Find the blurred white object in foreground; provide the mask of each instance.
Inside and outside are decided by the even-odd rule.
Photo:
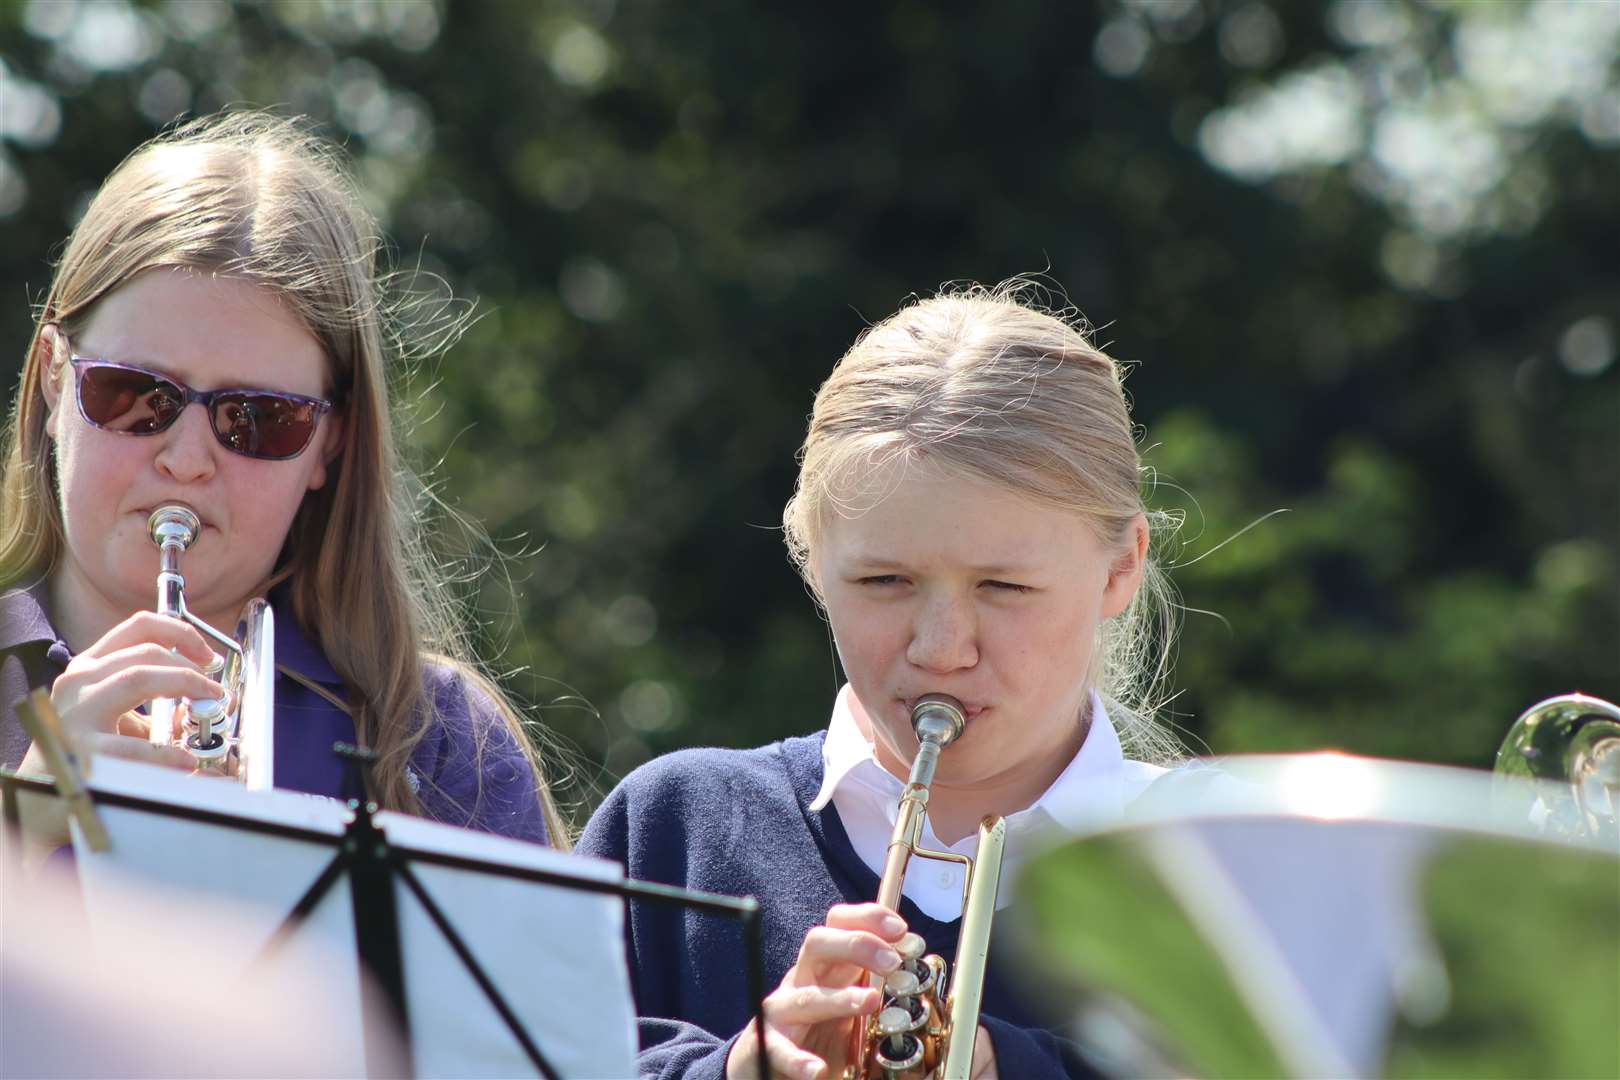
[[[354,1023],[353,1007],[337,995],[317,959],[305,953],[300,963],[279,963],[245,978],[227,940],[233,906],[214,903],[209,913],[221,930],[199,935],[182,914],[195,906],[195,898],[126,886],[102,898],[118,908],[125,932],[93,942],[86,925],[79,882],[56,868],[25,876],[12,864],[5,869],[0,917],[0,1076],[9,1078],[176,1077],[330,1077],[354,1074],[341,1026]]]
[[[1535,809],[1563,797],[1563,786],[1531,779],[1505,784],[1484,772],[1328,754],[1240,758],[1168,773],[1131,808],[1123,825],[1076,840],[1030,864],[1018,883],[1026,917],[1004,945],[1019,948],[1060,1019],[1113,1070],[1135,1075],[1272,1076],[1620,1076],[1620,855],[1605,838],[1548,834],[1535,826]]]

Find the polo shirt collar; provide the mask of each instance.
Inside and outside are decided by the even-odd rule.
[[[23,645],[37,643],[56,644],[59,638],[48,617],[43,604],[46,586],[42,578],[27,587],[16,587],[0,592],[0,652],[9,651]]]

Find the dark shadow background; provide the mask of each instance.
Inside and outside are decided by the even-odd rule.
[[[1198,2],[817,5],[814,14],[760,4],[521,0],[228,4],[0,0],[0,317],[8,398],[55,252],[96,184],[137,143],[176,117],[247,102],[311,115],[347,147],[406,268],[438,273],[482,315],[444,359],[404,380],[418,407],[414,442],[446,497],[514,556],[475,592],[497,668],[581,754],[579,800],[656,752],[692,743],[751,744],[823,724],[837,677],[826,630],[784,558],[777,529],[814,389],[862,327],[945,281],[1045,272],[1125,362],[1159,505],[1188,515],[1178,543],[1165,548],[1190,613],[1180,650],[1178,722],[1219,753],[1321,747],[1485,766],[1514,715],[1536,699],[1572,689],[1620,697],[1616,575],[1620,409],[1619,7],[1612,3]]]

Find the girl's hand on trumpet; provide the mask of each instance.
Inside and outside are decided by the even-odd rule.
[[[875,1013],[880,1003],[879,991],[868,985],[868,975],[881,978],[900,967],[900,954],[892,947],[907,931],[906,923],[897,913],[874,903],[833,906],[824,925],[812,929],[803,941],[796,961],[764,1003],[766,1055],[771,1075],[796,1080],[838,1080],[846,1066],[853,1020]],[[754,1025],[748,1025],[727,1055],[727,1080],[751,1080],[758,1076],[758,1046]],[[981,1025],[977,1033],[974,1080],[997,1080],[994,1057],[987,1032]]]
[[[900,916],[876,903],[836,905],[830,909],[825,925],[812,928],[803,941],[795,963],[764,1003],[766,1054],[771,1076],[805,1080],[837,1080],[845,1066],[852,1019],[876,1012],[880,993],[867,985],[869,975],[883,976],[898,968],[901,956],[891,947],[907,930]],[[751,1080],[758,1075],[758,1046],[754,1025],[747,1026],[727,1057],[727,1080]]]
[[[215,654],[200,633],[182,621],[144,610],[116,625],[89,648],[73,658],[52,686],[51,700],[65,734],[81,756],[108,755],[181,769],[194,768],[193,758],[177,746],[154,746],[148,740],[148,721],[134,710],[155,697],[219,698],[226,688],[203,673]],[[70,841],[65,805],[61,799],[24,798],[21,811],[23,830],[38,857]],[[51,772],[38,745],[31,745],[19,768],[25,774],[48,776]]]
[[[194,766],[191,757],[178,747],[153,746],[148,740],[148,720],[133,710],[155,698],[220,698],[226,688],[203,672],[216,655],[200,632],[180,620],[143,610],[120,622],[85,651],[74,657],[52,686],[51,699],[66,734],[83,755],[104,754],[186,769]],[[21,769],[38,774],[49,773],[37,746],[31,747]]]

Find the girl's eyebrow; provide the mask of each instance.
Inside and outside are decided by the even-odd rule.
[[[76,359],[115,364],[120,366],[137,368],[162,377],[184,388],[195,390],[201,389],[192,382],[176,373],[164,363],[140,358],[132,359],[122,355],[109,355],[103,351],[81,350],[78,340],[69,337],[70,353]],[[207,389],[214,391],[245,391],[331,399],[334,392],[323,389],[314,393],[283,389],[248,380],[227,381]]]
[[[150,359],[138,352],[111,351],[91,349],[83,345],[79,339],[69,336],[67,338],[72,356],[80,359],[93,360],[140,368],[183,383],[183,380],[159,360]]]
[[[866,556],[857,554],[849,560],[848,566],[865,570],[893,571],[908,568],[909,564],[886,556],[878,555]],[[1033,567],[1023,565],[1003,563],[971,565],[967,568],[975,574],[988,577],[1007,576],[1025,576],[1035,572]]]

